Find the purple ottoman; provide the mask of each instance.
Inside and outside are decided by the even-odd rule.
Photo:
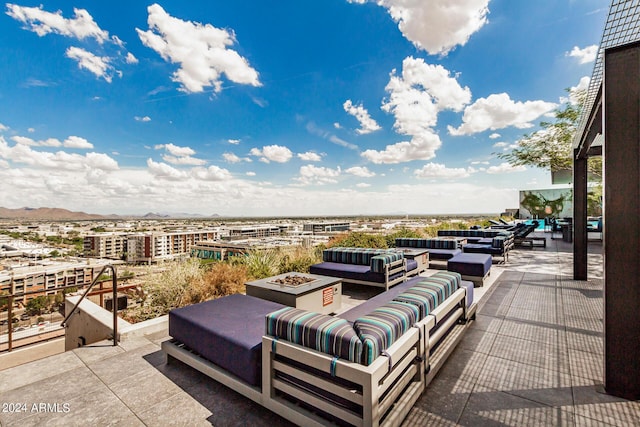
[[[476,253],[461,253],[448,260],[447,267],[447,271],[457,272],[461,274],[463,280],[468,280],[473,282],[476,287],[480,287],[483,286],[484,280],[490,273],[492,262],[492,255]]]

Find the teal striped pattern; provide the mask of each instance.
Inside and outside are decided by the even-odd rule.
[[[440,271],[431,276],[431,278],[442,278],[447,280],[450,282],[449,295],[451,295],[456,290],[460,287],[462,279],[461,274],[456,272],[444,271]]]
[[[370,365],[378,356],[390,346],[410,328],[415,324],[419,316],[419,311],[416,306],[396,301],[392,301],[375,310],[371,313],[355,320],[353,326],[363,344],[361,363],[366,366]]]
[[[404,258],[404,254],[400,252],[390,252],[374,256],[371,260],[371,271],[375,273],[384,273],[386,265],[402,259]]]
[[[418,319],[421,320],[431,313],[436,306],[436,300],[435,296],[428,292],[424,292],[420,290],[416,290],[412,287],[394,298],[394,301],[413,305],[418,309],[419,313]]]
[[[409,289],[394,298],[394,301],[402,302],[415,305],[419,310],[420,314],[419,321],[428,315],[460,287],[461,277],[459,273],[442,271],[422,280]]]
[[[346,320],[290,307],[286,307],[266,315],[266,334],[276,337],[331,355],[354,362],[361,363],[363,345],[358,335],[354,329]]]
[[[456,249],[458,245],[456,240],[448,239],[434,239],[412,238],[396,238],[395,245],[396,243],[396,247],[404,247],[430,249]]]

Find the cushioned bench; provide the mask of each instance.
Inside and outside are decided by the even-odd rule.
[[[480,240],[486,238],[493,238],[499,236],[512,237],[513,233],[507,230],[499,229],[466,229],[464,230],[438,230],[438,236],[444,236],[465,237],[468,243],[476,243]]]
[[[170,311],[169,316],[169,336],[178,337],[182,343],[202,357],[253,386],[259,386],[261,379],[261,346],[264,333],[264,319],[267,314],[285,307],[280,304],[245,295],[239,294],[188,306]]]
[[[485,278],[490,274],[492,259],[491,255],[478,253],[461,253],[448,260],[447,266],[447,270],[454,272],[460,273],[463,279],[468,280],[473,282],[475,286],[479,287],[483,286]]]
[[[415,260],[406,259],[402,253],[391,250],[367,248],[353,248],[336,247],[323,250],[323,262],[310,266],[309,273],[340,278],[345,282],[380,287],[387,289],[405,281],[408,275],[416,273],[418,268]]]
[[[429,261],[436,260],[442,261],[447,260],[462,252],[459,248],[456,240],[442,239],[407,238],[396,238],[395,244],[397,249],[414,248],[427,249],[429,253]]]
[[[492,238],[483,238],[474,243],[467,244],[463,246],[463,252],[468,253],[474,253],[489,254],[489,255],[502,257],[502,262],[506,263],[508,260],[508,253],[514,246],[514,236],[509,236],[499,235]]]
[[[469,289],[458,273],[440,272],[431,277],[416,277],[398,287],[382,293],[362,305],[367,311],[353,312],[344,317],[318,314],[243,295],[235,295],[171,311],[169,318],[169,332],[174,339],[161,343],[169,358],[179,359],[260,404],[299,425],[325,425],[329,422],[358,425],[379,425],[382,421],[397,425],[401,422],[463,335],[472,309],[464,298]]]

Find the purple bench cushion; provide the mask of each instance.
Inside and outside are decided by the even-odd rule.
[[[472,305],[474,298],[474,286],[473,282],[462,280],[460,286],[461,288],[465,288],[466,290],[466,305],[468,308]]]
[[[266,323],[265,328],[266,334],[292,342],[318,351],[354,362],[360,363],[363,345],[355,330],[346,320],[339,318],[290,307],[286,307],[268,314],[265,319]]]
[[[237,294],[173,310],[169,314],[169,335],[181,342],[208,360],[252,385],[259,386],[261,382],[261,360],[262,338],[264,331],[264,319],[267,314],[285,307],[280,304],[245,295]]]
[[[429,255],[430,260],[447,260],[463,252],[459,249],[428,249]]]
[[[312,274],[322,275],[342,278],[347,280],[359,280],[380,283],[385,283],[385,274],[372,272],[369,266],[362,265],[348,264],[329,262],[324,262],[310,266],[309,272]],[[394,279],[402,276],[402,272],[390,276],[390,279]]]
[[[386,304],[374,310],[369,314],[355,320],[353,326],[361,340],[363,345],[362,358],[362,364],[368,366],[384,351],[406,332],[411,327],[415,324],[418,318],[419,314],[417,307],[413,305],[400,302],[391,301]]]
[[[464,276],[469,276],[484,277],[490,270],[492,263],[492,255],[476,253],[461,253],[450,259],[449,260],[447,266],[447,270],[457,272]]]

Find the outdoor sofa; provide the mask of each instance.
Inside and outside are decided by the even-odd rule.
[[[358,426],[399,425],[460,340],[474,316],[473,285],[462,280],[458,274],[441,271],[430,277],[415,277],[338,316],[330,316],[305,311],[244,295],[234,295],[174,310],[169,313],[169,333],[172,339],[161,344],[169,359],[178,359],[298,425],[350,424]]]
[[[309,272],[314,274],[341,278],[344,283],[352,283],[380,287],[387,289],[393,286],[406,281],[407,277],[418,273],[418,266],[416,260],[406,259],[402,252],[386,249],[339,247],[334,247],[323,250],[322,258],[323,262],[311,266]]]
[[[395,243],[397,249],[427,249],[429,254],[429,261],[445,261],[462,252],[456,240],[448,239],[408,238],[396,238]]]
[[[511,236],[514,234],[510,231],[501,229],[488,229],[467,229],[463,230],[459,229],[449,230],[438,230],[437,234],[440,237],[462,237],[467,239],[467,243],[476,243],[482,239],[489,238],[493,238],[497,236]]]
[[[469,243],[463,246],[463,252],[468,253],[479,253],[492,255],[492,257],[501,257],[505,264],[508,260],[508,254],[515,247],[514,234],[502,234],[494,237],[489,237],[483,238],[474,243]]]

